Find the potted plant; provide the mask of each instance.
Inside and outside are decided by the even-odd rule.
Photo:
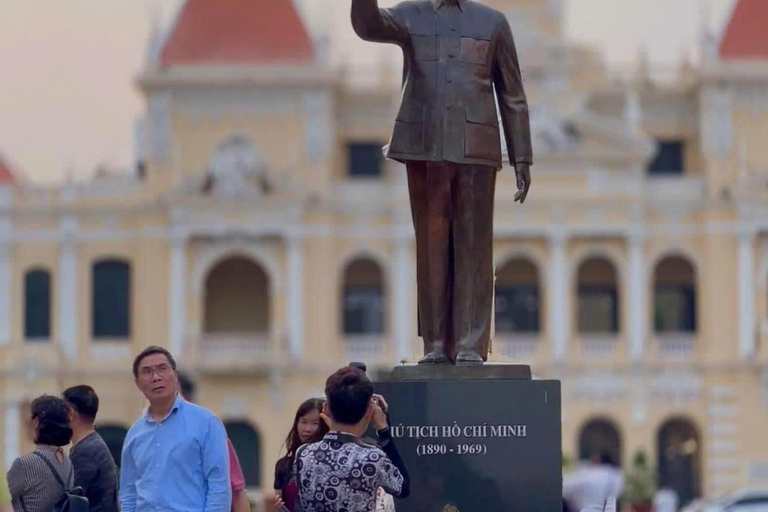
[[[635,454],[631,468],[627,475],[624,496],[624,500],[632,512],[651,512],[653,508],[653,501],[656,488],[656,479],[654,473],[647,463],[647,458],[646,453],[642,450],[638,450]]]

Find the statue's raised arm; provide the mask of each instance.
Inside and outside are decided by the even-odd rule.
[[[398,14],[398,8],[384,9],[378,8],[378,0],[352,0],[351,13],[352,26],[359,37],[366,41],[399,44],[403,44],[408,38],[408,30],[404,20]]]

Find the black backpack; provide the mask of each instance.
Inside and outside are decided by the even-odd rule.
[[[78,487],[69,490],[67,486],[62,480],[59,474],[49,460],[41,454],[37,452],[32,453],[39,457],[49,468],[55,478],[61,486],[63,490],[63,494],[53,507],[51,512],[89,512],[90,508],[88,499],[84,497],[82,488]],[[21,501],[22,509],[26,512],[26,508],[22,499]],[[72,474],[73,468],[71,468],[70,475]]]

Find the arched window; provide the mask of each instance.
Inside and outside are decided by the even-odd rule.
[[[681,507],[685,505],[701,495],[701,443],[698,431],[694,423],[687,419],[681,418],[674,418],[664,423],[659,429],[657,442],[659,485],[673,489],[678,493]]]
[[[593,258],[581,263],[578,272],[578,332],[583,333],[619,333],[619,297],[617,287],[617,273],[613,264],[605,258]]]
[[[94,339],[105,338],[126,338],[130,336],[131,328],[131,271],[130,264],[121,260],[103,260],[94,264],[92,268],[92,335]]]
[[[608,458],[610,463],[617,466],[621,466],[622,442],[619,430],[613,422],[604,418],[595,418],[585,423],[580,432],[579,437],[579,454],[580,460],[591,460],[597,458]]]
[[[343,332],[349,335],[380,334],[384,333],[384,297],[383,272],[377,263],[369,259],[357,259],[348,264],[344,272],[343,299]]]
[[[42,270],[33,270],[26,273],[24,290],[25,298],[24,325],[25,339],[30,340],[45,340],[50,338],[51,310],[51,277],[48,271]]]
[[[660,333],[669,332],[696,332],[696,279],[693,265],[686,259],[679,257],[667,257],[660,261],[656,267],[654,275],[654,321],[655,331]]]
[[[205,307],[204,332],[210,334],[240,333],[267,334],[270,328],[270,288],[268,276],[261,266],[250,259],[235,255],[220,262],[208,274],[205,285]]]
[[[495,328],[497,332],[508,333],[516,332],[529,333],[538,332],[540,328],[540,300],[539,275],[538,270],[534,263],[526,259],[519,258],[510,261],[500,268],[497,273],[495,289]]]
[[[118,475],[121,465],[121,457],[124,441],[128,431],[124,427],[113,425],[101,425],[95,428],[96,432],[102,437],[112,456],[118,469]]]
[[[257,430],[247,422],[239,421],[229,421],[225,423],[225,428],[228,436],[237,454],[245,479],[247,487],[261,487],[261,443],[260,436]]]

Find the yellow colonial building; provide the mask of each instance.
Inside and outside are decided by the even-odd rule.
[[[134,356],[150,343],[168,347],[200,384],[199,402],[217,413],[229,428],[252,489],[272,487],[272,468],[300,400],[322,394],[326,375],[353,360],[366,361],[372,373],[418,356],[422,345],[416,334],[415,244],[403,166],[382,159],[398,103],[400,70],[391,64],[361,69],[333,64],[321,33],[307,28],[290,0],[187,0],[170,28],[154,31],[137,84],[146,100],[146,115],[137,123],[136,166],[129,173],[100,172],[88,181],[41,187],[25,181],[17,170],[0,165],[0,447],[6,464],[30,447],[26,426],[28,403],[37,395],[86,382],[101,396],[100,429],[118,455],[123,434],[145,407],[129,371]],[[768,18],[765,0],[740,0],[723,35],[702,37],[703,62],[663,73],[648,65],[620,75],[604,67],[595,51],[570,45],[562,36],[562,6],[559,0],[485,0],[509,15],[524,69],[534,132],[533,186],[526,205],[514,204],[515,180],[511,167],[500,173],[495,207],[496,315],[493,360],[531,363],[537,376],[563,380],[563,447],[570,459],[607,449],[626,467],[637,450],[645,450],[664,483],[677,489],[683,501],[768,483],[768,133],[768,34],[751,20]]]

